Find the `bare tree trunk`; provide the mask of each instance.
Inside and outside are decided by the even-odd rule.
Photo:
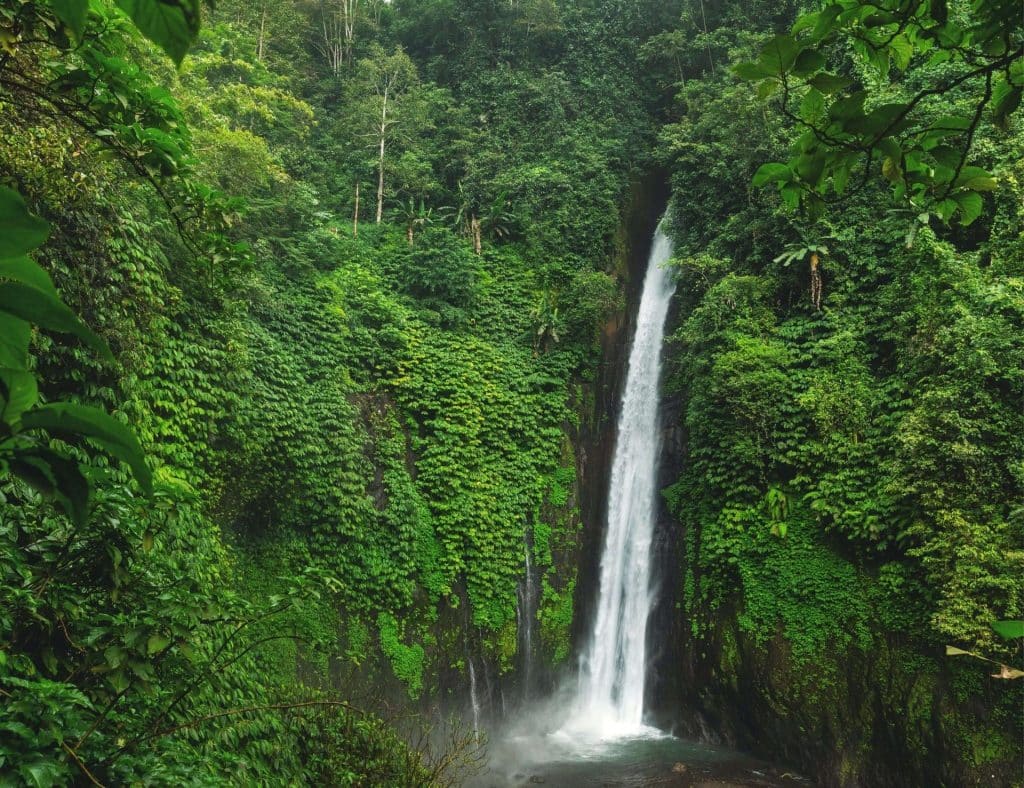
[[[344,44],[345,59],[351,64],[353,59],[353,50],[355,34],[355,30],[358,8],[358,0],[343,0],[342,4],[343,12]]]
[[[321,2],[321,28],[322,40],[317,43],[317,49],[323,54],[332,73],[337,76],[341,71],[345,57],[343,24],[338,12],[327,7],[327,3]]]
[[[385,150],[387,127],[388,90],[385,88],[383,95],[379,145],[378,176],[376,223],[380,224],[382,220],[384,192],[384,180]]]
[[[407,240],[410,247],[414,245],[414,228],[412,224],[407,224]]]
[[[264,57],[265,34],[267,11],[267,5],[265,1],[262,5],[262,7],[259,30],[258,34],[256,52],[256,58],[258,62],[262,62]]]
[[[816,310],[820,311],[822,298],[822,281],[819,268],[820,266],[820,260],[819,256],[816,252],[811,254],[810,263],[811,293],[811,301]]]
[[[715,74],[715,65],[708,35],[709,35],[705,10],[704,1],[700,0],[700,7],[708,55],[709,63],[713,77]]]
[[[482,254],[482,232],[480,220],[473,214],[470,224],[471,233],[473,240],[474,250],[477,255]]]
[[[355,201],[353,217],[353,237],[358,237],[359,208],[360,206],[360,181],[357,180],[355,188]]]

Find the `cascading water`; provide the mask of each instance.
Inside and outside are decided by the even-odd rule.
[[[622,403],[609,491],[607,528],[602,553],[597,611],[589,646],[583,660],[575,711],[569,727],[605,738],[643,734],[643,703],[646,668],[646,627],[653,599],[651,588],[651,545],[654,527],[658,445],[658,411],[661,353],[666,317],[675,285],[671,273],[664,265],[672,254],[672,243],[659,226],[655,235],[644,281]]]
[[[524,540],[524,578],[518,589],[517,610],[517,626],[520,641],[519,645],[522,656],[522,696],[525,701],[530,699],[532,685],[533,641],[533,623],[537,608],[536,593],[531,556],[531,545],[530,540],[527,536]]]
[[[651,573],[651,548],[656,516],[657,466],[659,437],[658,400],[664,326],[674,288],[671,272],[662,268],[673,252],[670,241],[659,229],[655,236],[646,272],[621,407],[609,492],[607,529],[604,538],[595,621],[577,685],[564,687],[550,698],[521,705],[517,718],[508,721],[488,744],[489,770],[468,784],[481,788],[516,787],[531,783],[572,786],[595,785],[679,785],[714,784],[773,786],[789,785],[790,775],[734,752],[677,738],[643,723],[647,623],[654,598]],[[527,637],[523,613],[533,605],[520,593],[520,639]],[[476,698],[476,677],[470,661],[471,695]],[[525,567],[528,581],[532,568],[527,552]],[[474,721],[478,721],[481,712],[474,702]]]
[[[467,647],[467,660],[470,683],[470,696],[473,719],[473,726],[474,734],[478,736],[480,733],[480,717],[481,709],[477,689],[476,675],[472,658]]]

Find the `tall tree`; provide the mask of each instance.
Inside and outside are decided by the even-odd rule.
[[[382,222],[385,190],[385,174],[390,143],[399,138],[409,138],[426,120],[417,70],[414,63],[401,48],[397,48],[390,54],[377,45],[369,57],[359,63],[361,86],[365,95],[360,107],[364,122],[369,128],[368,134],[377,153],[377,186],[375,222]]]
[[[356,28],[359,11],[359,0],[321,0],[318,9],[318,35],[315,41],[315,47],[324,58],[333,75],[340,74],[345,64],[352,62]]]

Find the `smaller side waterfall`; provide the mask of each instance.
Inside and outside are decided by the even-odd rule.
[[[537,605],[536,595],[537,591],[534,579],[534,570],[531,556],[532,546],[529,532],[524,537],[524,577],[518,588],[517,601],[517,624],[519,636],[519,646],[521,657],[520,667],[522,678],[522,700],[529,700],[532,692],[533,642],[533,634]]]
[[[475,734],[479,735],[480,731],[480,720],[481,708],[478,693],[476,675],[472,657],[467,649],[466,653],[470,683],[470,695],[473,718],[473,729]]]

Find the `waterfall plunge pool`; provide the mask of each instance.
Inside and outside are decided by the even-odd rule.
[[[672,786],[696,788],[720,788],[737,787],[782,788],[786,786],[811,786],[809,781],[793,773],[730,749],[681,739],[652,728],[640,734],[619,738],[591,739],[574,737],[562,730],[547,734],[509,732],[491,740],[487,770],[467,783],[474,788],[509,788],[541,784],[559,788],[585,788],[589,786]]]
[[[480,788],[502,788],[540,784],[570,788],[590,786],[778,786],[808,784],[798,777],[731,750],[677,738],[643,724],[647,623],[653,600],[650,551],[654,527],[658,448],[658,412],[662,346],[666,318],[674,290],[673,276],[666,266],[672,255],[672,242],[659,226],[654,237],[638,311],[635,335],[630,353],[611,476],[596,617],[576,685],[564,687],[562,693],[521,711],[513,722],[496,731],[488,746],[488,769],[468,784]],[[474,729],[478,729],[479,717],[474,686]],[[531,605],[525,605],[527,617],[532,615]],[[530,569],[527,549],[527,585]]]

